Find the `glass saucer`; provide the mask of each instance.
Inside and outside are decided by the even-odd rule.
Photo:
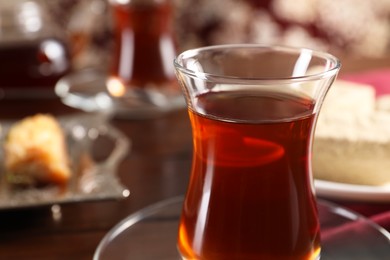
[[[131,215],[123,220],[107,233],[98,246],[94,255],[94,260],[115,259],[137,259],[147,260],[151,259],[168,260],[179,260],[180,258],[176,248],[176,244],[179,216],[180,216],[183,199],[182,197],[176,197],[150,206]],[[318,207],[320,216],[322,243],[321,260],[366,260],[389,259],[390,253],[390,234],[385,230],[379,226],[365,218],[355,213],[343,208],[327,202],[319,200]]]
[[[104,115],[98,114],[76,113],[56,117],[61,126],[65,137],[67,150],[71,164],[71,169],[72,173],[68,183],[64,189],[54,186],[34,187],[35,186],[21,188],[11,184],[4,173],[5,161],[4,149],[0,149],[0,213],[4,211],[83,202],[88,201],[96,201],[127,198],[131,193],[121,181],[117,171],[118,166],[124,158],[131,150],[131,142],[126,135],[108,122]],[[0,120],[0,143],[4,143],[7,138],[11,127],[16,123],[15,119]]]
[[[131,95],[126,95],[122,97],[114,97],[108,93],[106,85],[108,79],[106,72],[93,69],[85,69],[68,74],[56,83],[55,90],[56,95],[61,98],[63,103],[71,107],[87,112],[102,112],[122,118],[135,119],[153,118],[175,110],[181,109],[186,107],[184,98],[180,91],[173,93],[161,93],[153,89],[133,91]]]

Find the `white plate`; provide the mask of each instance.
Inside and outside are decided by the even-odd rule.
[[[390,187],[381,187],[361,185],[357,185],[333,182],[321,180],[315,180],[314,182],[317,196],[326,198],[335,199],[350,200],[354,201],[377,202],[390,202]]]
[[[66,136],[68,152],[72,163],[73,174],[64,192],[57,187],[23,188],[16,188],[9,184],[4,173],[3,160],[3,150],[0,148],[0,210],[24,208],[85,201],[112,199],[117,199],[129,196],[129,190],[122,185],[116,174],[117,166],[128,152],[130,143],[127,137],[118,130],[106,122],[106,118],[98,114],[76,114],[58,118]],[[0,143],[3,143],[7,135],[9,129],[12,125],[14,121],[0,121]]]

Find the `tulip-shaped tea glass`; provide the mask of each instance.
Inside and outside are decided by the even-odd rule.
[[[286,47],[271,47],[255,45],[222,45],[189,50],[182,53],[174,61],[178,80],[181,85],[187,102],[193,137],[193,158],[191,174],[181,216],[178,239],[178,249],[183,259],[240,259],[320,259],[320,229],[311,171],[311,150],[316,119],[325,96],[341,67],[338,59],[328,54],[307,49],[298,49]]]

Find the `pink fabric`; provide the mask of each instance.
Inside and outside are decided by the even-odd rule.
[[[387,203],[369,203],[365,202],[365,203],[354,202],[336,201],[337,204],[358,213],[362,215],[376,223],[384,228],[388,231],[390,232],[390,201]]]
[[[387,211],[380,213],[374,215],[370,217],[370,219],[390,232],[390,205],[387,210]]]
[[[340,76],[339,78],[345,80],[358,83],[368,84],[372,86],[376,89],[377,96],[385,94],[390,94],[390,68],[385,68],[381,69],[362,72],[360,73],[348,74]]]

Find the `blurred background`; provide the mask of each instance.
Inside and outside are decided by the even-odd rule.
[[[173,0],[173,17],[176,39],[179,51],[190,48],[206,45],[228,43],[255,43],[288,45],[313,48],[319,50],[329,51],[334,54],[343,56],[382,57],[390,54],[390,0],[298,0],[294,1],[282,0]],[[74,67],[78,68],[88,66],[104,65],[109,57],[109,50],[112,43],[112,35],[113,25],[108,0],[53,0],[44,2],[57,19],[57,23],[62,26],[69,36],[72,53],[72,62]]]
[[[384,0],[230,0],[51,0],[19,0],[9,1],[1,0],[0,8],[0,97],[40,96],[50,89],[52,95],[53,86],[62,78],[74,71],[91,68],[105,71],[111,67],[114,75],[119,74],[127,83],[131,81],[141,85],[152,78],[158,85],[162,79],[170,83],[174,77],[172,61],[175,53],[188,49],[202,46],[229,43],[253,43],[285,45],[310,48],[329,52],[339,57],[385,58],[390,56],[390,0]],[[138,39],[138,43],[125,38],[125,30],[132,30],[133,37]],[[136,52],[133,78],[131,60]],[[151,75],[151,63],[156,73]],[[165,37],[170,37],[168,44]],[[157,9],[149,9],[153,5]]]

